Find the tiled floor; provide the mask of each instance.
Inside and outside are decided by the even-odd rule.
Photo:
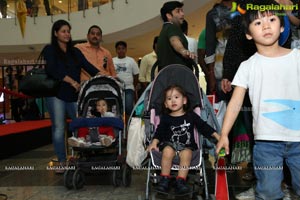
[[[110,175],[106,173],[96,176],[87,176],[85,186],[79,190],[69,190],[64,187],[63,179],[63,175],[57,175],[54,171],[47,168],[54,154],[52,145],[48,145],[43,147],[27,152],[21,154],[4,160],[0,160],[0,193],[8,196],[7,200],[127,200],[144,199],[146,178],[146,171],[133,170],[132,183],[130,187],[115,187],[110,184]],[[228,173],[229,188],[231,199],[234,199],[234,195],[249,188],[252,183],[241,181],[240,176],[246,170],[238,170]],[[208,186],[211,193],[214,191],[214,171],[211,167],[207,167]],[[4,199],[0,194],[0,200]]]

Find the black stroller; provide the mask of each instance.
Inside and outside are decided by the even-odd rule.
[[[79,93],[78,106],[78,112],[79,118],[78,118],[70,123],[70,129],[75,137],[77,137],[78,129],[84,127],[94,127],[109,126],[114,128],[115,137],[115,141],[109,146],[94,145],[86,146],[72,147],[72,156],[69,160],[69,165],[64,174],[64,184],[66,188],[70,189],[74,188],[79,189],[83,187],[85,183],[85,174],[104,173],[111,173],[111,183],[115,186],[119,186],[122,184],[128,187],[131,183],[131,168],[128,167],[125,162],[124,148],[122,146],[122,139],[125,137],[124,132],[123,111],[124,107],[123,96],[123,91],[124,87],[121,82],[111,77],[98,75],[83,84]],[[96,100],[100,98],[105,99],[109,107],[116,117],[88,118],[87,117],[92,108],[95,107]]]
[[[171,85],[175,84],[181,86],[187,94],[190,101],[191,108],[205,121],[209,120],[209,124],[216,127],[219,131],[219,126],[212,107],[207,98],[202,92],[197,79],[192,70],[182,65],[170,65],[161,70],[150,86],[146,89],[143,95],[137,104],[135,110],[139,105],[144,104],[144,109],[143,118],[145,125],[145,142],[144,146],[148,146],[151,141],[157,127],[160,121],[160,119],[163,97],[163,93],[164,89]],[[189,181],[188,181],[192,186],[192,191],[188,194],[184,195],[194,199],[202,199],[201,195],[207,199],[214,198],[208,192],[205,165],[203,159],[203,150],[202,146],[203,142],[203,136],[199,135],[197,131],[195,131],[195,140],[198,146],[198,150],[194,151],[188,177]],[[148,200],[151,193],[151,198],[154,199],[156,195],[161,193],[155,190],[155,187],[150,187],[159,182],[159,172],[162,156],[161,152],[156,151],[152,151],[149,158],[142,163],[142,167],[147,167],[147,178],[145,199]],[[173,172],[179,169],[179,159],[177,155],[173,161],[172,168]],[[177,198],[175,192],[171,192],[167,194],[168,197]],[[182,196],[178,198],[182,199]]]

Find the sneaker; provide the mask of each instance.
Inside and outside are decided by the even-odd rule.
[[[235,198],[239,200],[255,200],[255,192],[253,187],[251,187],[251,188],[247,190],[236,195]]]
[[[190,192],[190,188],[187,185],[186,181],[183,179],[180,178],[176,180],[175,187],[175,192],[177,195],[186,194]]]
[[[83,138],[77,138],[73,136],[73,137],[68,138],[68,145],[74,147],[83,147],[85,146],[85,142]]]
[[[167,193],[169,190],[170,179],[168,177],[162,176],[159,183],[157,187],[156,186],[157,191],[165,193]]]
[[[100,136],[99,139],[100,137],[100,141],[102,145],[107,147],[111,145],[114,140],[110,137],[105,135],[106,136]]]

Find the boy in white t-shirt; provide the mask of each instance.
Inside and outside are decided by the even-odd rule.
[[[117,56],[113,58],[113,61],[117,75],[117,77],[123,81],[125,85],[125,112],[126,116],[125,120],[125,124],[127,124],[128,118],[130,115],[134,106],[134,103],[136,99],[135,89],[138,82],[139,69],[137,64],[135,60],[133,58],[126,56],[127,50],[127,43],[124,41],[117,41],[115,45]]]
[[[254,8],[258,8],[261,10],[248,9],[243,20],[247,39],[253,39],[257,48],[257,52],[251,57],[240,65],[232,83],[235,87],[226,112],[221,133],[221,137],[217,145],[217,154],[223,146],[227,154],[229,153],[229,146],[228,135],[240,110],[247,88],[249,91],[249,95],[253,108],[253,127],[255,143],[253,151],[253,162],[257,183],[255,190],[256,199],[266,199],[264,200],[282,199],[284,195],[281,188],[281,183],[283,179],[283,162],[285,161],[291,172],[292,178],[292,185],[296,194],[300,197],[300,127],[299,123],[300,117],[300,51],[283,48],[278,43],[280,34],[283,30],[284,25],[283,18],[285,14],[284,10],[273,0],[257,0],[252,3]]]

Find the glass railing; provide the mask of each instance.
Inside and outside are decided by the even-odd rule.
[[[27,11],[27,16],[31,17],[46,16],[61,14],[68,14],[72,12],[83,11],[91,8],[98,7],[100,10],[100,6],[105,5],[103,4],[111,3],[112,10],[114,5],[115,4],[113,4],[115,0],[24,0],[26,7]],[[20,1],[24,1],[22,0],[7,0],[7,9],[0,9],[0,18],[14,18],[18,15],[16,15],[19,2]],[[1,0],[0,3],[4,5],[2,2],[5,2],[5,0]],[[127,0],[124,1],[128,4]]]

